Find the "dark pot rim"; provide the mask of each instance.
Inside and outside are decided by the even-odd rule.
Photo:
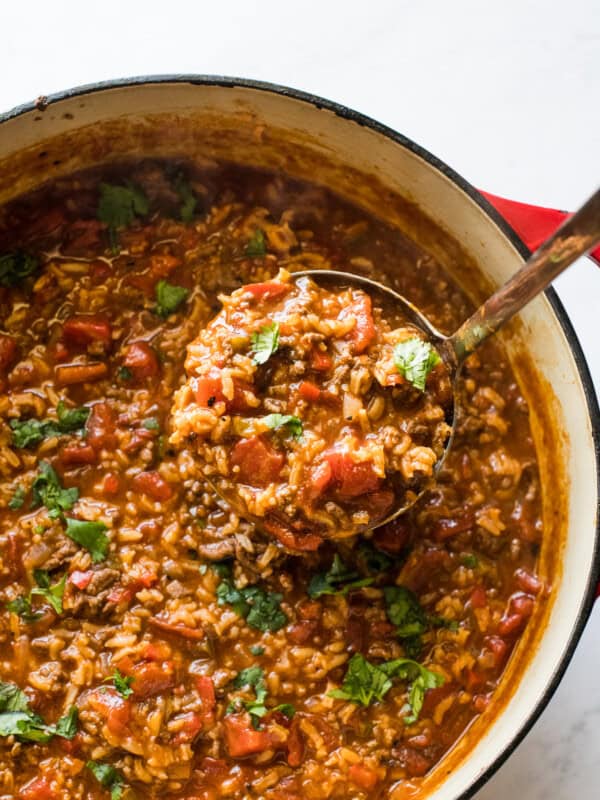
[[[403,135],[369,117],[340,104],[303,91],[264,81],[216,75],[169,74],[134,77],[110,80],[79,86],[47,96],[42,96],[35,101],[18,106],[0,115],[0,124],[31,112],[43,113],[47,108],[68,99],[116,89],[156,84],[160,85],[181,84],[251,89],[283,96],[332,113],[350,122],[370,129],[410,151],[448,178],[481,208],[522,256],[527,259],[531,252],[514,230],[481,193],[459,174],[431,153]],[[582,349],[567,313],[555,290],[551,286],[545,293],[570,347],[584,391],[590,423],[596,462],[597,519],[595,545],[584,598],[557,668],[526,720],[515,733],[510,741],[483,772],[456,800],[468,800],[485,785],[525,738],[555,693],[573,656],[593,607],[600,576],[600,410],[591,375]]]

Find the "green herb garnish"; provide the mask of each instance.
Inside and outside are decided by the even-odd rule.
[[[245,250],[245,254],[250,257],[260,257],[266,255],[266,243],[264,233],[261,229],[257,228],[255,232],[247,244]]]
[[[83,429],[90,414],[90,408],[84,406],[72,408],[68,408],[62,400],[57,405],[58,430],[62,433],[68,433]]]
[[[453,630],[457,629],[457,623],[439,616],[427,614],[414,593],[402,586],[384,587],[384,597],[386,602],[388,619],[396,626],[396,634],[402,641],[407,654],[413,658],[418,658],[422,648],[421,637],[429,628],[446,627]]]
[[[87,521],[71,518],[66,518],[67,527],[66,532],[67,536],[90,552],[94,563],[102,561],[106,558],[108,552],[109,540],[105,532],[108,528],[104,523],[96,521]]]
[[[58,616],[63,613],[63,598],[66,586],[66,582],[67,578],[66,573],[58,583],[51,585],[49,573],[46,570],[36,569],[33,573],[37,586],[31,590],[31,595],[35,595],[42,596],[51,606]]]
[[[37,271],[39,267],[39,262],[35,257],[20,251],[0,255],[0,285],[7,288],[11,288],[16,286],[25,278],[31,275]]]
[[[117,375],[118,379],[122,381],[127,382],[131,380],[133,376],[133,374],[129,368],[125,366],[121,366],[117,371]]]
[[[277,631],[287,624],[287,617],[281,608],[282,595],[278,593],[268,592],[257,586],[248,586],[238,590],[230,579],[224,579],[217,588],[217,597],[219,605],[227,604],[232,606],[233,610],[240,616],[245,619],[249,626],[261,631]]]
[[[189,295],[189,289],[181,286],[171,284],[162,278],[156,285],[156,301],[157,299],[156,313],[162,317],[166,317],[175,312],[186,299]]]
[[[279,324],[276,322],[261,327],[258,331],[253,333],[251,339],[253,360],[255,364],[260,365],[265,364],[273,354],[277,351],[279,344]]]
[[[156,431],[160,430],[160,425],[159,421],[155,418],[151,417],[144,420],[142,426],[147,430],[152,431]]]
[[[303,425],[301,420],[297,416],[289,415],[285,415],[277,413],[274,413],[264,416],[261,421],[269,428],[275,430],[282,428],[285,428],[289,435],[293,436],[296,439],[301,439],[303,432]]]
[[[421,391],[425,391],[426,381],[429,374],[441,360],[439,355],[431,344],[417,337],[413,337],[400,342],[394,349],[394,363],[399,373],[415,387]]]
[[[64,489],[61,485],[57,474],[48,462],[42,460],[39,464],[39,471],[32,485],[32,509],[44,505],[48,510],[49,517],[55,519],[63,516],[63,512],[71,509],[79,497],[79,490],[75,487]]]
[[[90,770],[96,779],[102,786],[110,791],[111,800],[121,800],[123,794],[124,780],[121,774],[111,765],[96,761],[91,760],[86,763],[86,767]]]
[[[149,204],[145,195],[140,189],[128,184],[123,186],[100,183],[100,197],[97,212],[97,218],[108,226],[109,239],[112,250],[115,254],[119,252],[118,235],[118,230],[129,225],[138,217],[147,215],[149,211]]]
[[[19,485],[15,488],[12,498],[8,501],[8,507],[13,510],[16,510],[22,507],[24,503],[26,492],[23,486]]]
[[[25,693],[13,683],[0,683],[0,736],[14,736],[21,740],[42,743],[48,742],[53,736],[57,735],[63,738],[72,739],[77,732],[78,713],[76,708],[72,707],[66,715],[58,720],[57,725],[48,725],[36,714],[29,708],[29,701]]]
[[[403,719],[408,726],[417,720],[421,710],[426,690],[441,686],[444,682],[444,677],[427,669],[415,661],[408,659],[397,659],[376,665],[371,663],[360,654],[355,654],[348,664],[347,671],[341,688],[329,692],[329,696],[367,706],[374,701],[381,701],[393,685],[393,678],[409,681],[407,709],[410,713]]]
[[[116,690],[122,697],[127,698],[134,692],[131,686],[135,678],[128,676],[123,676],[118,669],[115,669],[112,679]]]
[[[194,193],[191,185],[187,179],[182,175],[178,175],[175,180],[174,184],[174,188],[182,202],[179,211],[180,220],[187,223],[192,222],[198,201]]]
[[[312,577],[307,590],[309,595],[312,599],[325,595],[347,594],[350,590],[355,589],[372,584],[375,579],[371,577],[363,578],[355,571],[347,568],[342,561],[338,554],[336,554],[329,570],[324,573],[317,573]]]
[[[48,438],[74,432],[83,429],[91,410],[85,406],[73,408],[68,408],[62,400],[57,405],[57,420],[39,420],[35,419],[21,420],[11,420],[10,425],[12,432],[12,444],[19,449],[31,447]]]
[[[473,554],[465,554],[461,559],[462,564],[467,567],[471,569],[476,569],[479,565],[479,559]]]
[[[250,653],[255,656],[260,656],[264,655],[265,651],[264,647],[260,645],[253,645],[248,649],[250,649]]]
[[[245,669],[238,673],[232,684],[235,689],[253,689],[256,696],[254,700],[243,702],[243,707],[250,713],[253,724],[257,728],[259,720],[267,714],[268,710],[265,705],[267,694],[267,690],[264,681],[264,672],[262,668],[256,666]]]
[[[42,618],[43,614],[40,612],[34,612],[32,608],[30,596],[20,595],[13,600],[6,603],[6,608],[11,612],[16,614],[27,624],[31,624]]]

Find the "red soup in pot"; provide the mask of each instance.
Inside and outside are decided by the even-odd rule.
[[[284,349],[260,377],[280,423],[237,439],[235,456],[214,439],[206,459],[199,459],[193,427],[181,437],[173,397],[186,389],[185,357],[194,360],[199,335],[220,310],[219,296],[250,286],[272,284],[279,273],[319,268],[350,270],[387,282],[422,309],[441,330],[453,330],[470,310],[467,299],[427,253],[421,252],[408,238],[318,187],[279,176],[224,164],[202,170],[181,162],[128,162],[67,177],[0,209],[0,794],[26,799],[164,797],[173,799],[401,797],[405,786],[416,787],[492,700],[512,650],[545,589],[535,573],[542,528],[538,471],[527,408],[504,352],[497,342],[488,343],[465,364],[458,391],[462,410],[455,442],[437,483],[406,516],[362,537],[321,536],[306,548],[291,529],[258,530],[212,491],[206,464],[218,466],[219,457],[263,490],[281,474],[309,404],[322,400],[323,376],[336,367],[329,345],[315,347],[305,375],[294,375],[294,351]],[[228,367],[215,352],[194,399],[203,410],[217,406],[216,427],[236,416],[255,421],[247,406],[236,407],[236,389],[212,372]],[[338,456],[317,461],[331,475],[310,475],[313,487],[333,503],[377,491]],[[305,401],[293,409],[276,405],[278,381],[293,384]],[[353,392],[351,369],[332,385],[331,414]],[[349,435],[363,436],[371,398],[347,421]],[[411,443],[427,448],[433,434],[426,424],[410,429]],[[258,330],[273,330],[268,303]],[[237,389],[237,401],[248,403],[249,385]]]

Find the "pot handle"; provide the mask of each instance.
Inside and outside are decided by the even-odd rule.
[[[569,212],[530,205],[500,197],[487,192],[481,191],[484,196],[509,224],[526,244],[532,252],[546,239],[570,216]],[[600,246],[587,255],[600,266]]]

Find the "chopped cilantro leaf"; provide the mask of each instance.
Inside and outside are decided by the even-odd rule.
[[[60,718],[57,722],[55,728],[55,733],[56,735],[69,740],[73,739],[78,730],[78,710],[74,705],[66,715]]]
[[[279,704],[279,705],[275,706],[274,711],[279,711],[283,714],[290,719],[295,715],[295,707],[289,703]]]
[[[279,344],[279,324],[276,322],[261,327],[258,331],[253,333],[251,339],[253,360],[255,364],[260,365],[265,364],[273,354],[277,351]]]
[[[285,428],[289,435],[293,436],[296,440],[302,438],[303,428],[302,422],[297,416],[289,415],[285,415],[277,413],[273,413],[262,418],[262,421],[268,428],[276,430],[281,428]]]
[[[267,695],[267,690],[264,681],[264,672],[262,668],[258,667],[251,667],[241,671],[236,677],[231,685],[236,689],[253,689],[255,693],[255,700],[243,701],[243,707],[248,711],[251,716],[254,726],[257,727],[258,721],[268,713],[265,703]]]
[[[473,554],[465,554],[461,559],[462,564],[467,567],[471,569],[476,569],[479,565],[479,559]]]
[[[130,184],[122,186],[100,183],[100,195],[97,212],[97,218],[108,226],[110,244],[113,253],[119,253],[118,237],[117,233],[120,228],[130,225],[136,217],[145,216],[149,211],[149,204],[144,192]]]
[[[331,690],[328,695],[335,698],[347,700],[367,706],[374,700],[381,701],[392,685],[392,680],[377,666],[372,664],[361,655],[357,653],[350,659],[341,689]]]
[[[111,765],[96,761],[91,760],[86,763],[86,767],[90,770],[96,779],[102,786],[110,791],[111,795],[111,800],[121,800],[123,795],[124,781],[122,775]]]
[[[19,485],[15,488],[12,498],[8,501],[8,507],[13,510],[19,509],[23,506],[25,498],[26,492],[23,486]]]
[[[390,570],[393,565],[393,559],[380,550],[374,547],[367,542],[363,542],[359,547],[358,552],[358,563],[365,568],[369,572],[378,574]]]
[[[382,663],[378,668],[391,678],[397,678],[401,680],[409,681],[407,708],[410,713],[403,720],[408,726],[417,721],[422,707],[426,691],[443,685],[445,681],[442,675],[432,671],[415,661],[408,659],[397,659]]]
[[[428,375],[441,360],[439,355],[431,344],[417,337],[412,337],[397,344],[394,350],[394,363],[399,373],[416,388],[424,392]]]
[[[119,380],[126,382],[131,380],[133,376],[132,372],[129,368],[125,366],[121,366],[117,372],[117,376]]]
[[[219,605],[229,604],[237,614],[245,619],[249,626],[261,631],[277,631],[287,624],[287,617],[281,609],[282,594],[269,592],[257,586],[248,586],[238,590],[230,579],[224,579],[217,588],[217,597]]]
[[[156,284],[156,301],[157,299],[156,313],[162,317],[166,317],[175,312],[179,307],[187,298],[189,294],[189,289],[169,283],[163,279]]]
[[[264,655],[265,651],[265,647],[258,645],[252,645],[250,648],[250,653],[255,656],[260,656]]]
[[[84,406],[72,408],[68,408],[62,400],[58,404],[56,410],[59,430],[64,433],[73,432],[84,428],[90,413],[90,408]]]
[[[406,724],[412,724],[417,720],[421,710],[426,690],[441,686],[444,682],[443,676],[429,670],[417,662],[409,659],[397,659],[376,665],[371,663],[360,654],[355,654],[348,664],[347,671],[341,688],[329,692],[329,696],[367,706],[374,701],[381,701],[392,686],[392,678],[409,681],[407,710],[411,712],[404,720]]]
[[[50,578],[48,573],[44,570],[34,570],[34,578],[39,585],[31,590],[31,595],[38,595],[44,597],[58,615],[62,614],[63,610],[63,598],[66,586],[67,575],[65,574],[59,582],[52,586],[50,584]]]
[[[250,257],[260,257],[266,255],[266,245],[264,233],[261,229],[257,228],[251,239],[248,242],[245,249],[245,254]]]
[[[131,685],[135,678],[128,676],[123,676],[118,669],[115,669],[112,679],[116,690],[125,698],[128,698],[133,692]]]
[[[58,425],[49,422],[35,419],[20,420],[14,419],[9,422],[12,432],[12,444],[17,448],[22,449],[34,446],[44,439],[59,434]]]
[[[11,420],[10,425],[12,432],[12,444],[19,449],[31,447],[45,439],[83,429],[91,410],[87,407],[67,408],[63,401],[59,401],[57,408],[57,414],[58,420],[40,420],[34,419],[20,420]]]
[[[105,532],[108,528],[104,523],[96,521],[86,521],[67,517],[66,520],[67,525],[66,534],[74,541],[79,544],[90,552],[94,563],[100,562],[106,558],[108,552],[109,540]]]
[[[307,590],[310,597],[314,599],[324,595],[347,594],[350,590],[370,585],[374,579],[372,578],[361,578],[357,572],[348,569],[344,564],[337,553],[328,572],[315,574],[311,579]]]
[[[48,510],[49,516],[54,519],[62,517],[64,511],[71,509],[79,497],[79,493],[77,488],[64,489],[61,485],[57,473],[47,461],[41,461],[39,465],[39,471],[32,485],[32,509],[44,505]]]
[[[142,424],[145,429],[151,431],[156,431],[160,430],[160,423],[156,418],[152,417],[144,420]]]
[[[36,272],[39,266],[39,262],[35,257],[20,251],[0,255],[0,285],[7,288],[15,287],[25,278]]]
[[[184,176],[180,174],[176,178],[174,184],[174,188],[178,195],[181,201],[179,212],[180,219],[184,222],[188,223],[193,220],[194,215],[198,201],[189,182]]]
[[[29,701],[26,694],[17,686],[11,683],[0,682],[0,712],[11,711],[23,712],[29,710]]]
[[[6,607],[9,611],[18,615],[25,623],[30,624],[40,619],[44,615],[40,612],[34,612],[32,609],[30,596],[20,595],[11,601],[7,602]]]

